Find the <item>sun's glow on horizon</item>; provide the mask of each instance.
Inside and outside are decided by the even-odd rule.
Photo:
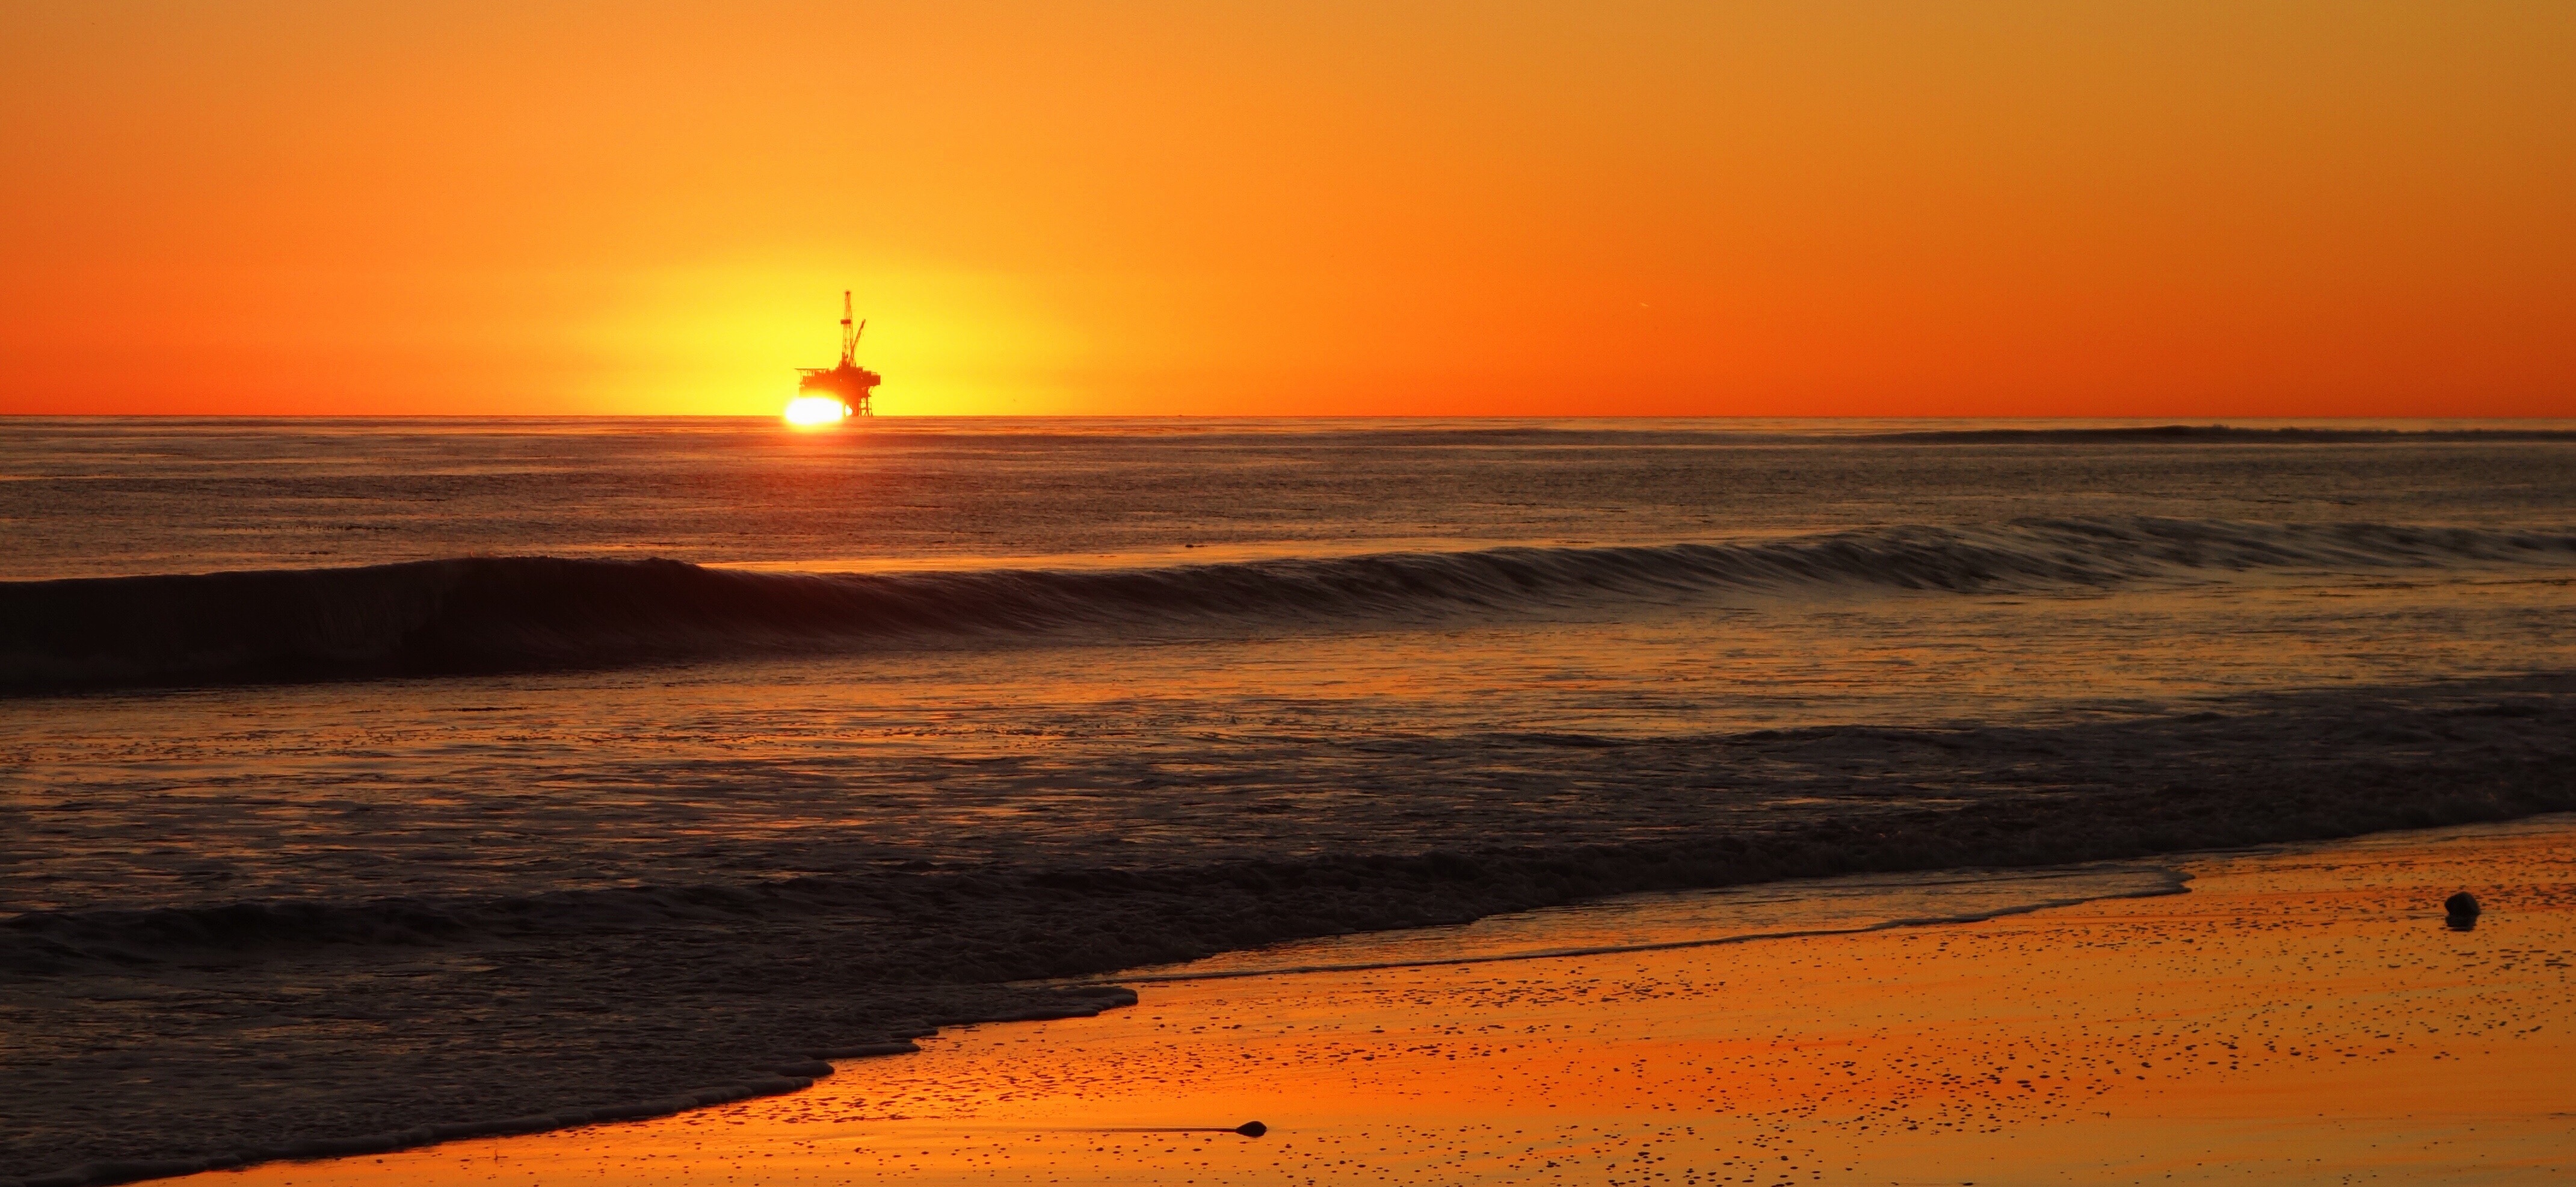
[[[316,7],[313,21],[244,23],[222,6],[15,6],[0,40],[0,112],[46,166],[41,184],[0,185],[0,414],[336,415],[363,374],[370,409],[395,414],[777,414],[797,369],[833,361],[843,291],[870,325],[859,362],[887,377],[873,410],[900,415],[1513,415],[2251,418],[2559,415],[2576,376],[2562,328],[2576,313],[2576,91],[2559,80],[2576,44],[2569,5],[2362,5],[2326,39],[2297,7],[2044,0],[1862,9],[1771,0],[1723,5],[1347,7],[1281,16],[1265,6],[1023,3],[1008,21],[937,5],[870,8],[876,72],[814,73],[810,30],[844,17],[822,0],[693,9]],[[143,293],[224,293],[155,313],[153,384],[124,369]],[[813,121],[846,118],[869,131],[817,144]]]
[[[837,424],[851,415],[849,409],[842,401],[826,397],[799,397],[788,401],[781,416],[788,425],[803,428],[819,427]]]
[[[582,316],[564,384],[584,410],[616,414],[779,416],[788,397],[829,394],[797,389],[794,369],[829,367],[836,357],[841,290],[853,289],[870,326],[857,361],[886,378],[873,403],[879,415],[1038,415],[1097,411],[1082,389],[1101,359],[1079,321],[1050,312],[1070,302],[1025,284],[973,274],[896,267],[823,271],[754,258],[667,269],[640,268],[618,272],[596,307]]]

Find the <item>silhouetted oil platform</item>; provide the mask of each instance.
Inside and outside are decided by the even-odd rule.
[[[881,375],[855,364],[854,352],[865,326],[864,320],[854,325],[851,315],[851,293],[844,291],[844,315],[840,322],[842,332],[841,349],[838,364],[830,369],[801,369],[800,391],[837,398],[853,416],[871,416],[870,400],[872,389],[881,382]]]

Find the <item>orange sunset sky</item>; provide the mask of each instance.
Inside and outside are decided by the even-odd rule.
[[[883,413],[2314,416],[2566,416],[2576,400],[2576,3],[2159,2],[1427,3],[220,3],[18,0],[0,7],[0,413],[775,413],[801,366],[830,364],[841,289],[856,289]]]

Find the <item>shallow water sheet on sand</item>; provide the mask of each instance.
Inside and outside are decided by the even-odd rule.
[[[850,1063],[809,1091],[646,1121],[320,1163],[274,1164],[204,1177],[205,1187],[544,1182],[1536,1183],[2545,1182],[2576,1171],[2576,1058],[2576,819],[2564,817],[2179,860],[2187,894],[2103,899],[1983,920],[1710,945],[1465,963],[1401,965],[1460,954],[1460,928],[1338,942],[1336,961],[1382,967],[1244,976],[1244,958],[1200,969],[1239,975],[1143,982],[1141,1005],[1092,1018],[966,1028],[926,1040],[918,1056]],[[1652,942],[1657,915],[1706,930],[1708,905],[1660,895],[1624,915],[1561,913],[1565,933]],[[2466,886],[2488,905],[2473,931],[2446,928],[2440,900]],[[1271,1127],[1263,1138],[1133,1127],[1229,1126],[1255,1118]],[[1546,933],[1525,921],[1504,930],[1503,948]]]

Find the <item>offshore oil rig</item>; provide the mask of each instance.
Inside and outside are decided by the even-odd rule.
[[[865,328],[865,321],[853,323],[851,313],[851,293],[844,290],[844,315],[841,321],[841,349],[837,365],[827,369],[800,368],[800,391],[837,399],[851,416],[872,416],[870,404],[871,392],[881,381],[881,375],[857,365],[854,360],[855,349]]]

